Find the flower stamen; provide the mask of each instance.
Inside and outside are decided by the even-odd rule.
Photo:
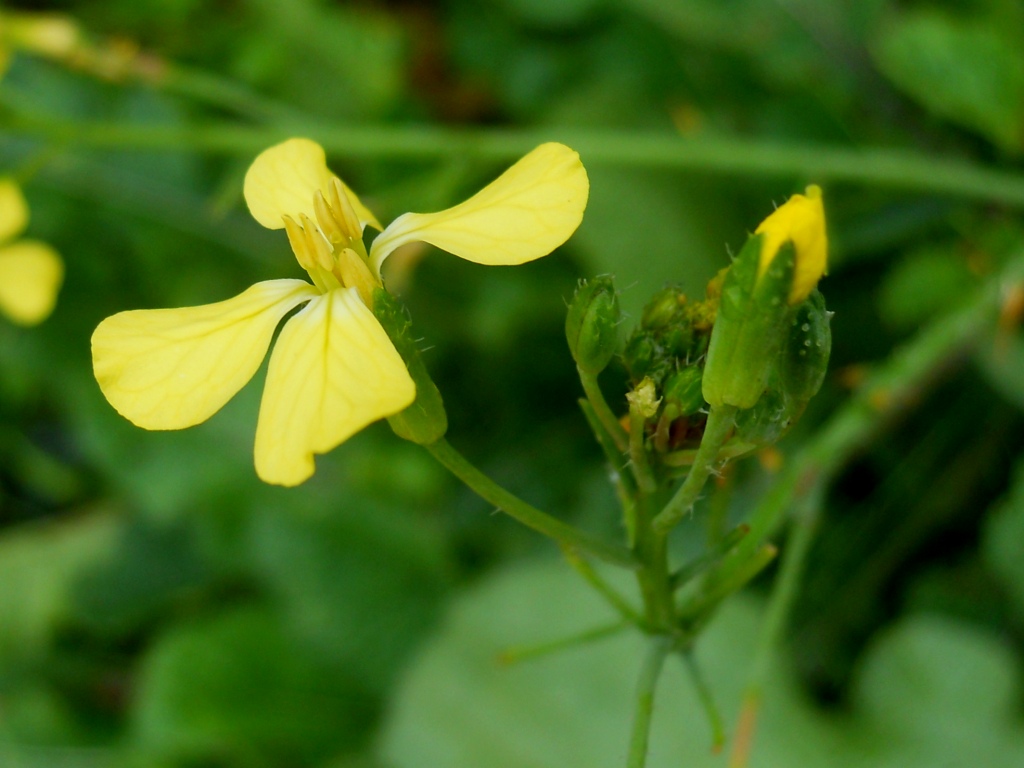
[[[353,242],[362,240],[362,225],[349,197],[344,190],[341,181],[335,176],[331,181],[329,192],[331,199],[331,209],[338,222],[349,240]]]
[[[305,234],[301,226],[290,216],[282,216],[285,229],[290,245],[297,260],[301,267],[310,273],[318,267],[312,253],[308,250]]]

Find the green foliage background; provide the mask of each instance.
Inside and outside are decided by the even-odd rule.
[[[185,84],[96,75],[21,54],[0,84],[0,169],[26,175],[32,236],[53,243],[65,257],[68,275],[54,316],[34,330],[0,322],[0,764],[6,768],[99,767],[616,766],[625,762],[629,683],[639,662],[627,638],[505,671],[488,662],[500,648],[584,628],[595,613],[545,541],[500,516],[380,423],[319,460],[316,477],[296,490],[262,486],[250,466],[260,376],[208,423],[181,433],[144,433],[119,417],[103,399],[90,373],[89,336],[100,319],[119,310],[216,302],[262,279],[301,275],[282,236],[262,230],[243,209],[240,178],[258,149],[213,144],[210,125],[253,126],[273,140],[356,126],[523,129],[553,141],[612,128],[638,152],[651,137],[749,140],[756,154],[775,144],[809,152],[808,170],[763,171],[722,160],[667,167],[581,150],[593,187],[584,225],[555,255],[518,269],[476,267],[435,251],[392,277],[424,338],[426,360],[449,405],[450,440],[498,480],[532,502],[589,528],[618,533],[617,513],[600,455],[575,404],[580,389],[562,334],[565,305],[578,277],[612,272],[633,318],[651,292],[672,281],[696,295],[768,210],[807,183],[823,180],[832,244],[830,274],[822,287],[834,312],[833,375],[783,449],[786,455],[845,399],[859,366],[883,360],[926,323],[965,300],[974,285],[1024,248],[1020,201],[969,198],[903,179],[820,179],[812,173],[818,149],[885,148],[995,168],[1020,185],[1024,147],[1024,6],[1014,0],[437,0],[217,0],[7,2],[4,9],[61,11],[73,15],[100,45],[132,43],[183,68]],[[787,640],[776,661],[756,765],[1020,765],[1024,754],[1019,682],[1024,639],[1024,469],[1017,468],[1024,423],[1024,346],[1015,331],[960,360],[910,412],[853,462],[832,489]],[[385,222],[406,210],[432,211],[459,201],[507,164],[467,152],[397,153],[382,151],[331,152],[331,164]],[[699,648],[728,714],[732,713],[768,575],[724,614]],[[655,724],[656,764],[726,764],[711,755],[686,679],[671,669]],[[737,473],[731,506],[738,519],[771,479],[755,460]],[[204,72],[259,98],[253,111],[203,94]],[[78,121],[102,122],[109,134],[83,139]],[[698,525],[684,522],[680,548],[699,539]]]

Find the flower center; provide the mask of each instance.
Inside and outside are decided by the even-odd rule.
[[[286,232],[297,261],[309,274],[315,285],[325,293],[340,287],[348,288],[355,287],[364,303],[371,308],[373,291],[382,285],[369,269],[368,258],[362,239],[362,228],[357,215],[338,179],[333,178],[329,190],[329,200],[318,190],[314,197],[315,221],[305,214],[300,214],[298,222],[290,216],[283,217]]]

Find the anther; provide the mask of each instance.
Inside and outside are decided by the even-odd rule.
[[[358,216],[351,202],[349,195],[338,178],[334,177],[331,181],[330,188],[331,206],[345,234],[352,240],[359,240],[362,236],[362,226]]]
[[[367,307],[372,307],[372,298],[374,290],[381,284],[375,279],[365,261],[352,248],[345,248],[340,252],[337,264],[337,272],[341,278],[342,283],[347,287],[356,287],[364,303]]]
[[[305,238],[309,251],[315,260],[317,265],[329,272],[334,268],[334,261],[332,249],[317,227],[315,222],[303,213],[300,217]]]
[[[328,204],[322,192],[317,190],[314,196],[314,211],[321,230],[331,243],[337,245],[346,242],[345,234],[332,209]]]
[[[304,233],[302,227],[289,216],[284,216],[283,218],[285,229],[289,242],[299,264],[308,271],[313,269],[317,266],[315,260],[307,245],[307,241]]]

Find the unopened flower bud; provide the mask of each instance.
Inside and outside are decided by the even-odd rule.
[[[827,238],[820,187],[809,186],[806,195],[795,195],[761,223],[730,267],[722,283],[719,309],[711,336],[703,382],[704,397],[712,406],[729,405],[744,409],[753,407],[767,387],[770,371],[786,339],[797,306],[807,298],[825,271],[827,256]]]
[[[581,281],[569,306],[566,322],[566,335],[569,347],[577,366],[586,373],[593,375],[600,373],[610,363],[618,345],[618,328],[620,313],[618,299],[611,277],[601,276],[589,281]]]
[[[704,407],[705,403],[702,393],[702,370],[696,366],[691,366],[682,369],[670,377],[665,384],[663,390],[663,397],[667,410],[672,409],[671,417],[676,418],[692,414]]]
[[[796,415],[792,409],[792,403],[778,389],[768,388],[753,407],[738,411],[735,420],[737,439],[758,447],[773,445],[783,436],[792,424]]]
[[[819,291],[815,290],[799,305],[792,321],[789,335],[782,348],[778,368],[781,385],[787,396],[799,402],[807,403],[818,391],[824,380],[831,350],[830,312],[826,310],[824,298]]]
[[[430,445],[443,437],[447,430],[447,417],[441,394],[429,374],[421,358],[411,331],[411,324],[402,306],[384,288],[378,288],[374,293],[372,310],[401,356],[416,387],[416,398],[412,404],[398,413],[388,417],[389,425],[399,437],[421,445]]]
[[[656,331],[666,327],[679,318],[681,307],[686,303],[686,296],[675,286],[664,288],[653,296],[644,308],[641,320],[641,326],[646,329]]]

